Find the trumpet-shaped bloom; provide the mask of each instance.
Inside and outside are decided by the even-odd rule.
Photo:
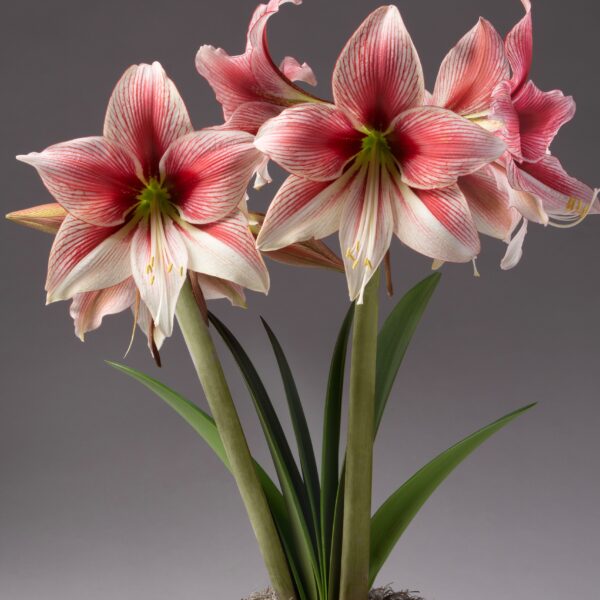
[[[250,232],[245,214],[240,209],[249,179],[263,157],[254,147],[252,135],[244,132],[207,130],[194,133],[186,108],[175,87],[158,63],[129,67],[117,85],[108,105],[103,136],[83,138],[51,146],[42,152],[17,157],[37,169],[44,183],[65,213],[51,249],[46,286],[48,302],[73,298],[72,312],[79,335],[98,326],[103,316],[134,306],[141,326],[154,342],[171,335],[176,302],[188,271],[195,273],[209,298],[221,294],[240,300],[242,287],[264,292],[268,290],[268,274]],[[50,231],[48,207],[45,214],[38,214]]]
[[[505,149],[502,141],[450,110],[423,105],[425,94],[421,65],[411,39],[396,8],[387,5],[374,11],[352,36],[339,57],[333,76],[334,104],[305,104],[287,109],[264,124],[258,132],[255,145],[291,173],[272,202],[257,241],[261,250],[274,250],[301,240],[324,237],[339,230],[351,298],[360,300],[365,286],[387,251],[394,233],[410,248],[437,260],[459,262],[471,261],[479,253],[479,240],[472,216],[462,193],[456,183],[458,177],[474,172],[498,158]]]
[[[299,81],[316,86],[316,80],[312,69],[305,63],[301,64],[293,57],[285,57],[279,67],[273,62],[268,48],[266,27],[269,18],[279,10],[279,6],[289,1],[299,5],[302,0],[271,0],[266,4],[259,4],[250,21],[245,52],[241,55],[230,56],[222,49],[207,45],[200,46],[196,58],[196,66],[199,73],[205,77],[215,92],[217,99],[222,105],[225,121],[234,120],[232,126],[236,129],[255,133],[264,122],[287,107],[300,103],[319,100],[293,83]]]

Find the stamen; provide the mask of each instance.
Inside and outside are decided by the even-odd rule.
[[[155,277],[153,274],[150,280],[150,284],[153,285],[155,281]]]
[[[472,261],[473,269],[473,273],[474,277],[479,278],[480,276],[480,274],[477,268],[476,262],[476,258],[473,258]]]
[[[184,275],[184,269],[182,265],[179,270],[180,276],[183,277]]]
[[[357,259],[355,259],[352,265],[352,269],[355,270],[359,263],[359,260]]]
[[[168,273],[171,273],[173,269],[173,263],[170,263],[167,270]]]
[[[150,274],[152,272],[153,268],[151,264],[149,262],[146,268],[146,274]]]
[[[367,258],[365,258],[364,261],[364,266],[370,269],[372,269],[372,265],[371,261]]]
[[[356,261],[356,258],[354,254],[353,253],[351,248],[348,248],[346,251],[345,256],[353,261]]]
[[[600,188],[595,188],[591,201],[586,206],[581,199],[570,197],[566,204],[566,210],[579,215],[578,217],[571,215],[554,215],[554,218],[562,222],[550,221],[549,225],[559,228],[571,228],[578,225],[587,217],[595,203],[600,192]]]

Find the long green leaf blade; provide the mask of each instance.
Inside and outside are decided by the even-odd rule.
[[[378,339],[376,376],[375,425],[375,434],[379,428],[390,393],[409,344],[428,303],[440,280],[442,274],[434,273],[416,285],[403,296],[389,315],[380,331]]]
[[[375,514],[372,519],[370,574],[370,582],[372,586],[378,573],[399,539],[420,509],[435,490],[458,465],[490,437],[509,423],[536,405],[530,404],[503,417],[472,434],[439,455],[416,473],[388,498]]]

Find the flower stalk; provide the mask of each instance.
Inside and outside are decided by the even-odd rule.
[[[189,279],[183,285],[176,308],[176,315],[197,374],[205,394],[229,461],[233,475],[239,490],[261,551],[273,588],[281,600],[291,600],[295,598],[295,591],[281,542],[253,462],[243,430],[212,339],[195,299]]]
[[[358,303],[355,308],[350,377],[350,400],[346,457],[347,465],[346,475],[341,568],[340,600],[365,600],[369,593],[369,575],[370,533],[374,419],[376,355],[377,349],[379,271],[377,271],[366,286],[362,305]]]

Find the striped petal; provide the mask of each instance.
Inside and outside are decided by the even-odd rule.
[[[513,102],[511,84],[508,80],[500,83],[494,90],[492,94],[491,114],[491,118],[501,123],[499,134],[502,140],[505,142],[507,149],[513,158],[517,160],[523,160],[521,145],[520,126],[519,116]]]
[[[296,175],[319,181],[333,180],[340,175],[348,161],[360,151],[363,134],[354,129],[343,112],[331,105],[304,104],[284,111],[281,115],[266,122],[258,132],[255,142],[256,147],[289,172]]]
[[[153,347],[152,348],[153,343],[157,350],[160,350],[167,336],[165,334],[155,323],[152,315],[150,311],[143,302],[141,302],[138,309],[137,322],[138,325],[148,340],[148,347],[152,356],[156,359]]]
[[[407,109],[422,104],[424,95],[424,82],[422,68],[415,48],[398,10],[395,6],[384,6],[372,12],[352,36],[343,50],[336,64],[333,76],[333,92],[336,105],[352,114],[359,123],[380,131],[386,131],[393,119],[400,113]]]
[[[159,162],[164,153],[173,141],[193,130],[187,110],[177,89],[158,62],[151,65],[144,64],[131,66],[124,74],[116,86],[110,99],[104,125],[104,135],[124,147],[139,160],[146,178],[157,176]]]
[[[214,129],[240,131],[245,131],[255,136],[262,124],[266,121],[280,114],[284,107],[265,102],[248,102],[243,104],[236,109],[225,123]]]
[[[181,234],[189,255],[189,268],[195,272],[223,279],[255,291],[266,293],[269,287],[269,276],[263,260],[256,248],[254,238],[249,230],[247,220],[240,210],[230,214],[220,221],[206,225],[198,226],[181,223]]]
[[[492,167],[487,166],[476,172],[459,178],[458,185],[466,200],[477,230],[481,233],[508,242],[513,231],[521,215],[510,205],[510,199],[507,191],[498,186]]]
[[[543,92],[537,88],[533,82],[529,81],[513,100],[515,110],[519,117],[521,153],[524,160],[531,161],[536,161],[545,156],[551,143],[561,126],[573,118],[575,111],[575,103],[572,97],[565,97],[561,91],[556,90],[548,92]]]
[[[99,137],[88,137],[53,145],[41,152],[17,156],[17,159],[35,167],[48,190],[62,207],[74,216],[91,224],[104,226],[117,225],[124,221],[125,213],[131,209],[135,202],[135,197],[142,185],[137,175],[140,173],[138,162],[117,144],[105,138]]]
[[[131,227],[99,227],[80,220],[68,214],[56,235],[50,254],[46,287],[48,303],[73,298],[77,293],[94,291],[113,286],[125,280],[131,273],[128,258]]]
[[[212,87],[218,101],[222,104],[225,120],[229,119],[240,106],[247,102],[263,101],[283,107],[315,99],[310,95],[292,83],[292,79],[313,83],[314,75],[306,64],[301,65],[294,59],[286,58],[280,69],[276,66],[269,53],[266,31],[268,19],[279,10],[280,5],[290,0],[272,0],[267,4],[261,4],[256,10],[250,22],[245,53],[237,56],[231,56],[222,49],[206,45],[200,47],[196,56],[196,68]],[[300,0],[292,0],[296,4],[300,4]]]
[[[339,229],[342,207],[348,196],[355,185],[356,171],[350,168],[345,174],[332,183],[312,181],[292,175],[286,179],[271,203],[257,239],[257,245],[263,251],[277,250],[305,240],[325,238]]]
[[[164,216],[157,211],[152,211],[149,216],[139,222],[133,235],[130,256],[131,271],[142,300],[150,312],[156,326],[168,337],[172,334],[176,303],[187,274],[188,262],[188,255],[184,241],[179,229],[170,218]]]
[[[479,238],[465,198],[456,185],[436,190],[417,190],[409,188],[396,174],[392,174],[392,179],[394,194],[394,231],[402,242],[419,253],[436,260],[461,263],[470,261],[477,256],[480,250]]]
[[[86,333],[100,327],[104,316],[116,314],[125,310],[134,304],[136,295],[136,287],[131,277],[119,284],[100,290],[76,294],[70,308],[70,314],[74,321],[76,335],[83,341]]]
[[[526,12],[525,16],[517,23],[507,36],[506,41],[506,53],[510,63],[512,71],[511,87],[513,92],[518,91],[528,79],[532,62],[533,52],[532,24],[531,11],[531,4],[530,0],[521,0]]]
[[[255,171],[264,160],[264,156],[255,148],[252,135],[241,131],[229,131],[212,129],[189,134],[175,141],[169,148],[160,163],[160,172],[172,194],[172,201],[177,205],[182,216],[189,222],[200,224],[219,220],[237,207],[243,199],[249,182]]]
[[[447,110],[434,107],[420,107],[402,113],[394,123],[392,132],[388,137],[390,147],[401,169],[403,181],[412,187],[427,189],[444,187],[455,183],[458,177],[473,172],[500,157],[505,148],[503,142],[477,125]]]
[[[242,286],[220,278],[198,273],[190,274],[196,277],[204,296],[205,300],[211,300],[224,298],[229,300],[232,305],[244,308],[246,308],[245,292]]]
[[[504,50],[503,40],[489,21],[480,18],[476,26],[468,32],[446,56],[438,73],[433,96],[433,104],[453,111],[463,116],[479,114],[490,109],[492,92],[500,82],[509,78],[510,69]]]
[[[56,234],[58,231],[67,214],[66,210],[59,203],[49,203],[9,213],[6,216],[7,219],[21,225],[47,233]]]

